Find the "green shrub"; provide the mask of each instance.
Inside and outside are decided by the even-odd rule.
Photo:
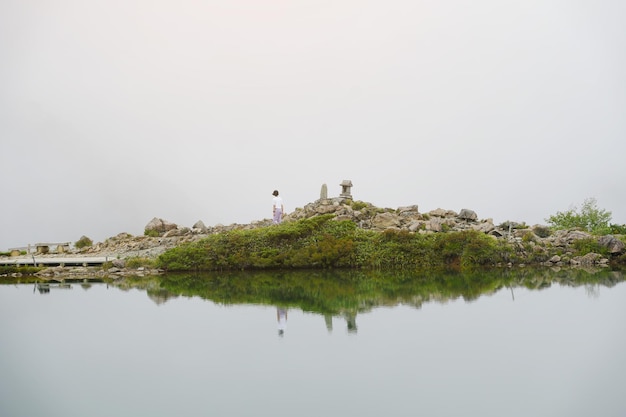
[[[81,249],[86,247],[90,247],[93,245],[93,241],[89,238],[85,236],[82,236],[79,240],[75,242],[75,246],[77,249]]]
[[[619,225],[617,224],[610,224],[609,227],[609,233],[612,234],[619,234],[626,235],[626,224]]]
[[[575,251],[574,256],[583,256],[589,253],[596,253],[600,254],[604,256],[608,256],[609,254],[608,248],[600,245],[596,239],[592,238],[582,238],[584,239],[579,239],[573,242],[572,246],[574,247]]]
[[[125,263],[126,267],[131,268],[135,268],[144,267],[151,268],[155,266],[156,262],[156,260],[148,258],[140,257],[129,257],[131,258],[127,258]]]
[[[368,206],[368,204],[362,201],[353,201],[351,204],[352,209],[356,211],[362,210]]]
[[[598,208],[595,198],[586,198],[579,212],[576,207],[564,212],[558,212],[545,220],[551,225],[553,229],[566,229],[581,228],[591,233],[602,235],[610,233],[609,222],[612,216],[611,212]]]
[[[158,231],[154,229],[145,229],[144,232],[144,236],[153,237],[159,237],[160,235]]]

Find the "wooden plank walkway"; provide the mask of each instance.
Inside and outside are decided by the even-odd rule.
[[[0,265],[7,266],[90,266],[100,265],[113,260],[117,257],[109,256],[83,257],[79,256],[48,256],[44,257],[35,255],[30,256],[8,257],[0,257]]]

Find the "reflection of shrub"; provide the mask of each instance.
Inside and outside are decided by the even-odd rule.
[[[76,243],[75,241],[75,246],[77,249],[81,249],[86,247],[90,247],[93,245],[93,241],[89,238],[85,236],[82,236]]]

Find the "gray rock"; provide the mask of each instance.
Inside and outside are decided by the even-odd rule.
[[[200,231],[204,233],[206,233],[208,229],[207,228],[204,223],[200,220],[198,220],[193,226],[192,228]]]
[[[472,210],[466,209],[462,209],[459,214],[458,217],[463,220],[474,221],[476,221],[478,218],[477,214]]]
[[[383,213],[376,214],[372,221],[372,227],[376,229],[383,230],[389,228],[396,227],[400,227],[400,222],[397,215],[387,212]]]
[[[112,262],[113,267],[121,269],[125,268],[126,263],[125,260],[121,259],[114,259]]]
[[[611,235],[605,235],[607,236],[602,236],[598,239],[598,243],[602,246],[607,248],[611,254],[618,254],[623,253],[626,245],[622,241]]]
[[[175,224],[159,218],[154,217],[144,228],[147,231],[155,231],[161,234],[177,228],[179,227]]]

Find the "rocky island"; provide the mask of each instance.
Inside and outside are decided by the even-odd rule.
[[[529,226],[523,223],[507,222],[495,226],[491,218],[481,219],[472,209],[462,209],[458,212],[439,208],[422,214],[416,204],[393,209],[377,207],[370,203],[354,200],[346,184],[341,195],[334,198],[327,198],[324,185],[319,199],[287,214],[280,226],[274,226],[269,218],[247,224],[239,224],[207,226],[200,220],[190,227],[181,226],[166,220],[155,217],[145,225],[143,237],[122,233],[97,243],[80,248],[63,249],[62,256],[85,257],[104,257],[108,260],[104,268],[83,266],[71,267],[60,265],[39,270],[37,274],[41,276],[61,276],[70,274],[111,275],[134,275],[155,274],[163,272],[157,261],[161,255],[175,248],[193,245],[215,235],[226,235],[293,224],[321,217],[338,222],[349,222],[354,228],[367,233],[383,234],[387,236],[410,236],[469,233],[486,237],[502,246],[515,255],[493,260],[493,266],[504,266],[538,264],[546,266],[605,266],[624,263],[626,248],[622,237],[613,235],[595,236],[583,230],[553,230],[544,225]],[[353,263],[326,263],[323,267],[343,266],[363,266]],[[59,253],[38,254],[39,259],[59,257]],[[259,264],[251,263],[237,264],[237,268],[245,269],[244,264],[254,270]]]

